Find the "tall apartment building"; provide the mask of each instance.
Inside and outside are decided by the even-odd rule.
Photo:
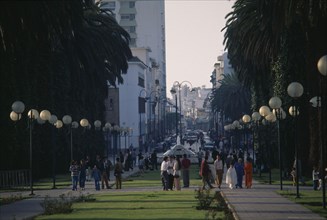
[[[161,113],[164,108],[164,102],[158,103],[153,111],[149,100],[166,100],[166,81],[165,36],[165,9],[164,0],[147,1],[139,0],[103,0],[101,8],[106,8],[111,10],[115,16],[118,23],[129,33],[131,38],[130,45],[134,58],[129,63],[129,68],[127,74],[123,75],[124,83],[116,88],[120,91],[115,93],[119,102],[119,113],[112,114],[119,118],[114,119],[110,116],[107,117],[110,123],[112,121],[122,127],[128,127],[133,129],[133,133],[131,137],[129,143],[136,147],[145,142],[151,130],[152,125],[160,116],[155,114]],[[148,101],[145,107],[145,113],[140,111],[139,105],[145,102],[140,97],[147,98]]]

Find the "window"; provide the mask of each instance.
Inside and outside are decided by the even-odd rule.
[[[111,97],[109,100],[109,106],[108,110],[113,111],[114,107],[113,99]]]
[[[136,44],[136,39],[135,38],[131,38],[129,44],[131,46],[135,46]]]
[[[138,85],[144,88],[145,86],[144,79],[140,77],[138,77]]]
[[[129,4],[129,8],[135,8],[135,2],[134,1],[130,1]]]
[[[128,20],[130,18],[129,14],[121,14],[121,19],[124,20]]]
[[[136,29],[136,27],[134,26],[130,26],[129,29],[130,34],[131,33],[135,33]]]
[[[109,3],[108,1],[107,7],[111,10],[115,10],[116,6],[116,2],[112,1],[110,1]]]

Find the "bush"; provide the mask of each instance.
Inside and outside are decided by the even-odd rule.
[[[78,197],[72,197],[70,192],[67,196],[65,194],[59,195],[59,199],[53,198],[48,197],[50,196],[46,196],[44,200],[41,204],[41,205],[44,209],[44,214],[47,215],[57,214],[64,213],[69,213],[73,211],[72,206],[74,201],[75,202],[92,202],[96,200],[96,199],[91,197],[89,194],[85,195],[81,193]]]
[[[22,200],[25,198],[20,194],[16,195],[10,195],[9,197],[5,197],[1,198],[0,202],[1,201],[0,205],[1,204],[2,205],[8,204],[21,200]]]
[[[217,217],[218,212],[224,212],[225,217],[223,218],[226,220],[233,220],[234,218],[231,211],[222,195],[220,191],[216,192],[212,197],[210,194],[210,190],[204,190],[198,189],[200,190],[196,190],[196,194],[195,198],[198,200],[198,204],[195,209],[202,210],[209,210],[206,214],[205,219],[220,219],[218,215]]]
[[[195,190],[196,195],[195,197],[198,201],[196,208],[196,209],[201,210],[207,210],[209,209],[214,198],[210,196],[210,190],[201,190],[200,188],[197,190]]]
[[[44,210],[44,214],[47,215],[57,214],[62,213],[68,213],[72,212],[73,209],[72,208],[73,201],[72,199],[65,196],[65,194],[63,194],[59,196],[59,199],[50,198],[49,196],[46,196],[44,200],[41,204]]]

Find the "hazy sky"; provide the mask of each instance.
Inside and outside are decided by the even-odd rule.
[[[234,1],[218,0],[165,0],[166,32],[166,54],[167,90],[169,91],[175,80],[180,82],[187,80],[191,82],[194,87],[205,85],[207,88],[211,88],[210,75],[214,69],[214,65],[217,61],[217,56],[222,54],[224,50],[223,42],[224,34],[221,30],[226,24],[225,15],[230,12]]]

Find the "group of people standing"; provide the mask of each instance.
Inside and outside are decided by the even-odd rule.
[[[253,171],[252,160],[249,156],[244,163],[242,157],[238,157],[231,155],[231,157],[226,160],[227,171],[226,176],[226,183],[230,189],[237,188],[243,188],[242,183],[243,185],[243,175],[245,179],[245,188],[252,188],[252,177]],[[211,183],[212,175],[210,167],[208,163],[208,155],[205,155],[203,160],[202,160],[199,174],[202,178],[202,189],[205,189],[207,185],[210,189],[215,187]],[[214,162],[215,178],[215,182],[218,188],[222,188],[221,187],[223,181],[224,167],[224,162],[222,159],[222,155],[218,153]]]
[[[183,187],[185,188],[189,187],[189,170],[191,165],[191,161],[188,159],[186,153],[185,155],[184,153],[182,161],[180,156],[174,156],[172,155],[168,157],[169,156],[164,156],[160,169],[161,173],[161,177],[163,188],[163,190],[173,190],[174,188],[177,190],[181,190],[180,178],[182,175],[183,179]]]
[[[72,190],[77,192],[78,184],[81,190],[85,190],[85,182],[93,178],[96,190],[100,190],[100,182],[101,180],[102,189],[106,188],[107,189],[111,189],[109,184],[110,178],[110,171],[113,170],[114,172],[116,184],[116,189],[121,189],[121,175],[123,172],[123,166],[121,162],[120,163],[120,158],[116,158],[116,162],[114,167],[111,161],[106,158],[101,158],[98,154],[94,163],[92,163],[88,157],[85,159],[80,160],[80,163],[74,159],[71,163],[69,170],[71,172],[72,184]]]

